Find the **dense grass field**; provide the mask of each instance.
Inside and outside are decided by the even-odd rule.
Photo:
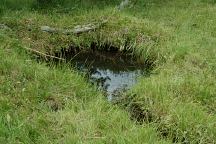
[[[33,0],[1,0],[0,9],[0,143],[131,143],[204,143],[216,143],[216,4],[215,0],[138,0],[133,2],[121,12],[115,8],[122,1],[118,0],[73,0],[55,1],[51,4],[40,4]],[[151,76],[140,78],[138,84],[125,94],[128,99],[122,105],[126,103],[126,107],[110,103],[96,87],[92,85],[77,71],[65,65],[48,67],[45,62],[37,60],[30,49],[51,55],[63,48],[67,49],[71,46],[90,48],[93,42],[98,46],[109,45],[117,47],[122,50],[128,50],[142,61],[150,62],[153,68]],[[78,35],[51,34],[40,31],[40,27],[45,25],[57,28],[73,28],[78,25],[93,23],[100,23],[105,20],[106,24],[102,27],[93,31]],[[129,110],[132,105],[138,105],[144,114],[152,119],[143,119],[142,124],[130,119],[131,115]]]

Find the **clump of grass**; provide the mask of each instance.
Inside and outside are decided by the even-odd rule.
[[[54,8],[59,7],[61,6],[59,5],[62,5],[64,1],[60,0],[62,1],[54,0],[36,0],[33,4],[32,2],[32,7],[35,9],[50,9],[56,7]]]
[[[1,1],[1,5],[0,7],[1,7],[6,10],[10,9],[11,10],[19,10],[26,9],[30,9],[32,4],[34,0],[29,0],[31,1],[27,0],[21,0],[23,1],[15,0],[3,0]]]

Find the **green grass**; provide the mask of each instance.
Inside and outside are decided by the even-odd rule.
[[[9,26],[12,30],[0,30],[0,143],[7,143],[125,143],[216,143],[216,65],[216,48],[216,25],[216,6],[214,0],[193,0],[189,1],[183,0],[170,1],[148,0],[138,0],[135,5],[120,12],[115,11],[114,8],[120,1],[76,1],[72,3],[63,2],[54,8],[35,8],[35,1],[22,2],[26,7],[16,6],[16,1],[10,0],[0,7],[0,22]],[[129,50],[141,60],[154,62],[154,69],[150,77],[142,77],[139,81],[126,95],[132,98],[131,104],[135,103],[139,105],[152,116],[152,120],[139,125],[130,120],[130,115],[127,110],[115,105],[110,104],[100,92],[78,73],[66,66],[56,67],[48,67],[45,63],[37,62],[31,57],[31,53],[25,51],[25,47],[52,54],[62,48],[66,48],[71,45],[89,48],[92,43],[96,43],[100,46],[107,44]],[[72,28],[77,25],[96,22],[100,22],[105,19],[109,20],[103,27],[95,31],[80,35],[79,37],[72,35],[67,36],[60,34],[51,35],[40,31],[40,26],[45,25],[60,28]]]
[[[98,92],[86,82],[84,78],[75,72],[70,70],[66,67],[61,69],[48,67],[44,64],[37,63],[31,60],[22,49],[18,41],[5,36],[0,36],[1,41],[0,58],[1,63],[0,68],[1,77],[0,81],[1,83],[0,92],[1,100],[0,139],[1,143],[86,143],[123,143],[144,141],[153,143],[157,142],[168,143],[164,140],[160,140],[158,137],[154,127],[146,125],[141,128],[137,126],[128,118],[128,113],[108,103],[102,94]]]

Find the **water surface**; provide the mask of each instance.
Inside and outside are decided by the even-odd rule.
[[[99,89],[105,91],[107,96],[110,101],[116,98],[120,92],[125,91],[132,87],[133,85],[137,83],[137,79],[141,76],[148,72],[146,70],[144,64],[141,64],[136,61],[135,58],[130,55],[126,55],[126,54],[121,52],[105,51],[101,51],[90,50],[86,51],[79,51],[79,52],[75,54],[67,55],[67,59],[70,59],[72,65],[77,69],[82,72],[85,72],[88,76],[89,79],[91,83],[93,83],[97,85]]]

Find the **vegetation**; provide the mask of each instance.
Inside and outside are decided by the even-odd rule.
[[[87,0],[78,0],[73,1],[65,0],[60,3],[52,3],[56,6],[41,5],[40,0],[36,1],[25,0],[21,2],[17,0],[3,0],[0,9],[0,25],[0,38],[0,143],[216,143],[216,54],[216,25],[216,6],[214,0],[172,0],[138,0],[120,12],[114,8],[121,2],[114,0],[107,1]],[[142,77],[134,87],[124,95],[129,98],[125,101],[126,108],[109,103],[100,91],[93,86],[80,74],[66,65],[49,67],[46,63],[37,61],[31,52],[25,49],[29,48],[51,55],[63,48],[67,49],[71,46],[78,46],[84,48],[90,48],[92,43],[102,46],[108,44],[130,52],[140,58],[140,61],[149,61],[154,67],[151,77]],[[102,27],[94,31],[77,35],[52,34],[42,32],[40,27],[46,25],[57,28],[71,29],[76,26],[91,23],[96,24],[107,21]],[[128,108],[137,104],[145,114],[151,118],[139,123],[130,119]]]

